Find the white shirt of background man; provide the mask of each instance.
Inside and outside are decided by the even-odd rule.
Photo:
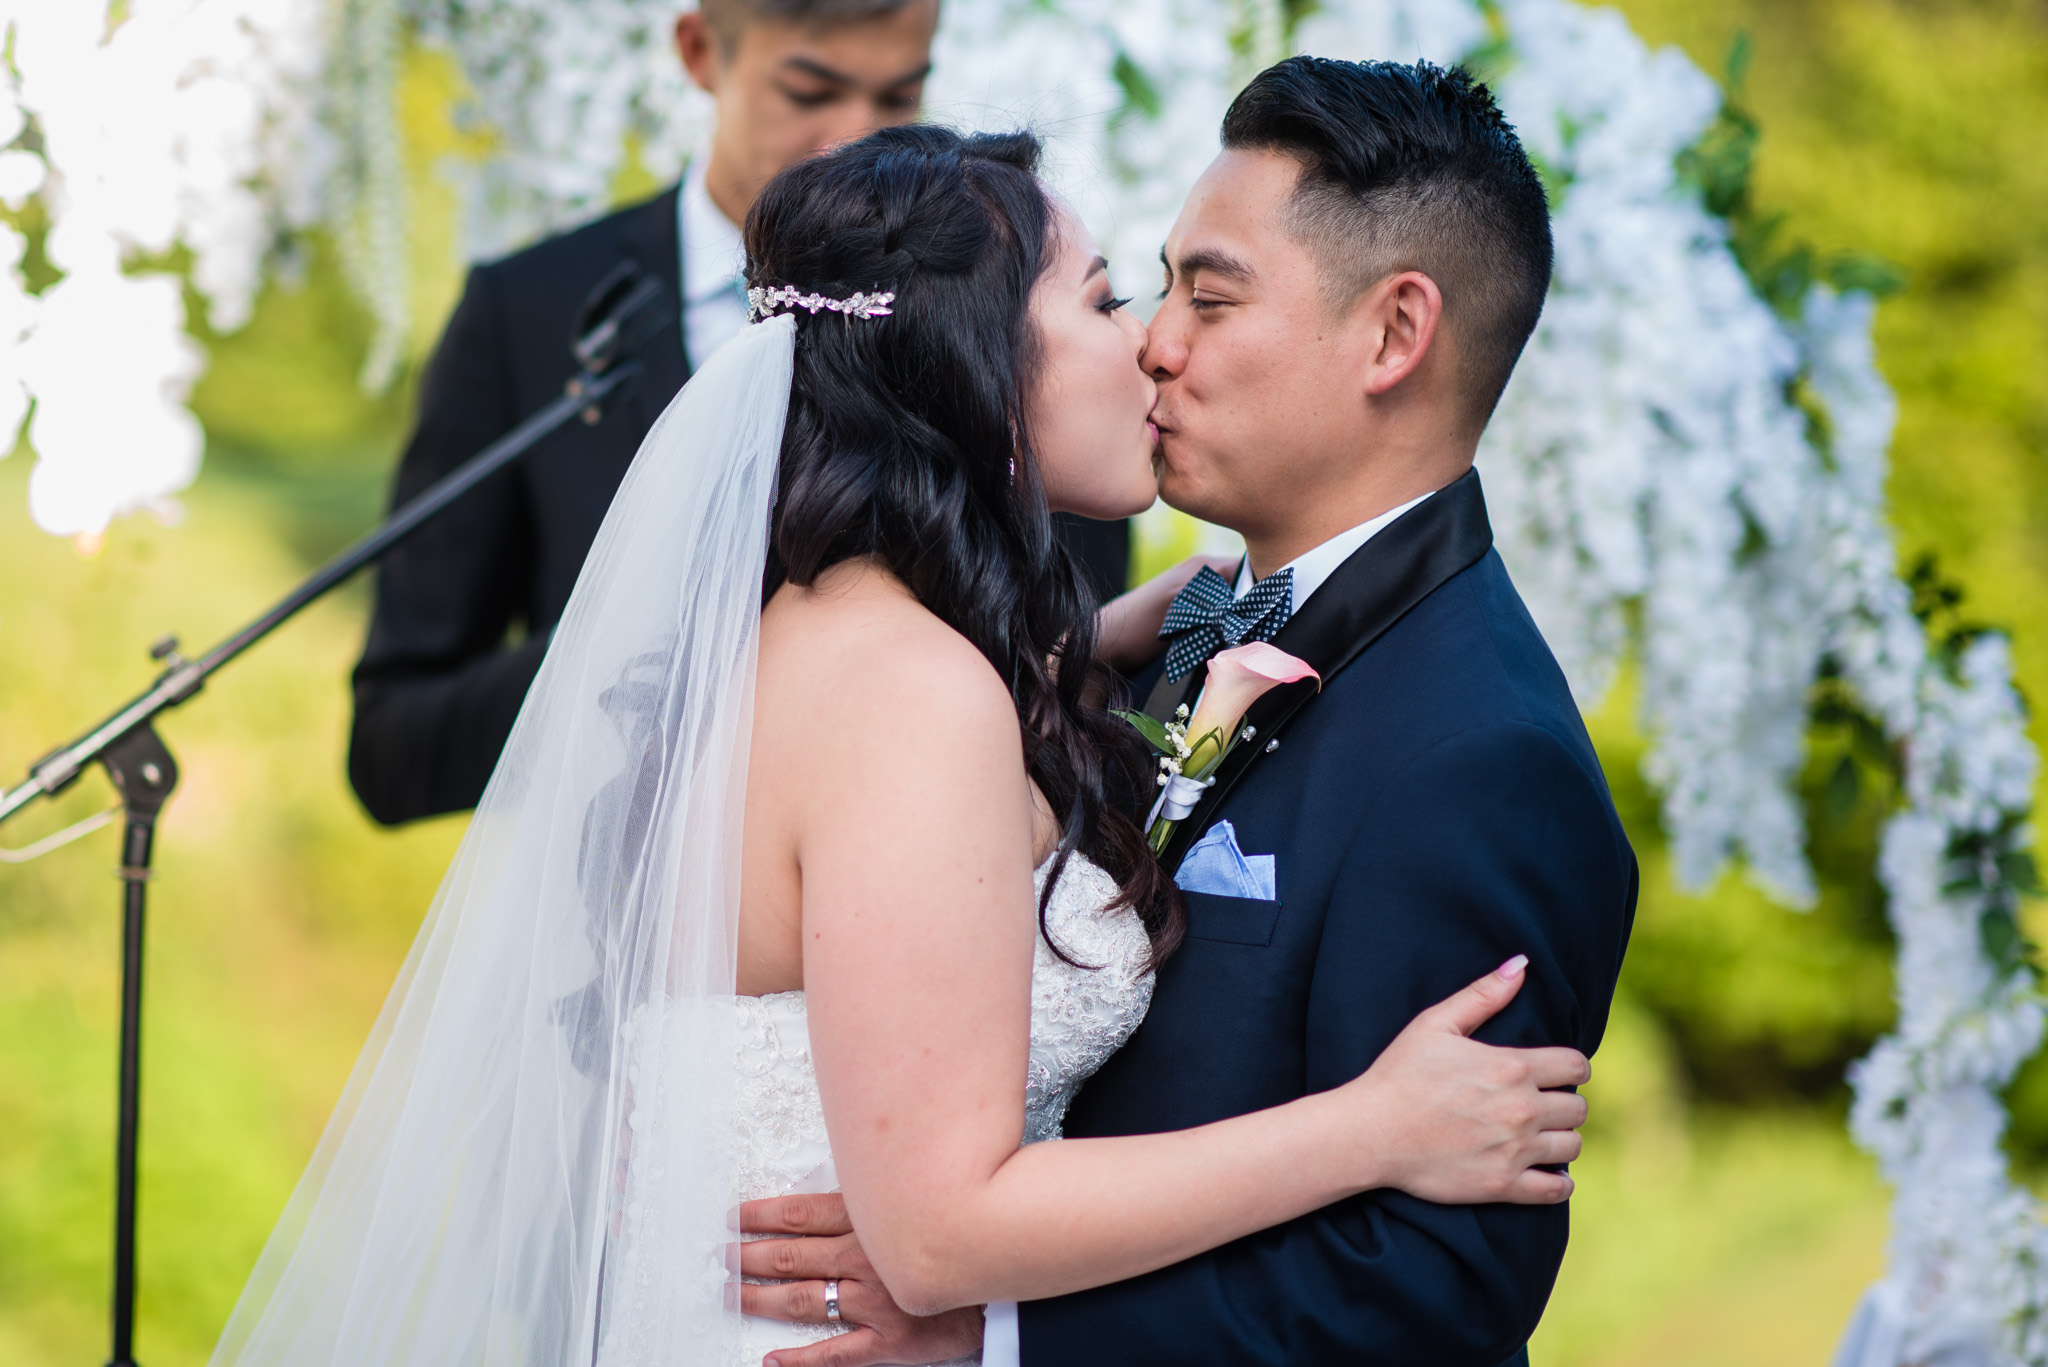
[[[1293,571],[1290,612],[1297,611],[1342,563],[1379,532],[1431,495],[1425,494],[1344,532],[1315,547],[1284,567]],[[1021,1348],[1017,1306],[1015,1302],[995,1302],[986,1306],[982,1367],[1021,1367]],[[1234,591],[1240,597],[1256,583],[1247,558],[1241,565]]]
[[[711,200],[704,181],[710,157],[707,150],[693,157],[680,189],[678,209],[683,338],[691,369],[701,368],[711,354],[745,327],[747,311],[744,289],[744,251],[740,231]]]

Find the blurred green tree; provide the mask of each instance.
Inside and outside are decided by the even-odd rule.
[[[1879,290],[1879,362],[1901,401],[1890,491],[1902,558],[1937,634],[1968,633],[1979,620],[2012,633],[2021,685],[2038,698],[2048,673],[2048,165],[2035,144],[2048,119],[2048,7],[2037,0],[1725,0],[1623,0],[1619,7],[1649,42],[1676,42],[1707,70],[1728,73],[1730,109],[1685,167],[1734,227],[1739,253],[1768,298],[1787,306],[1810,279]],[[1872,871],[1879,825],[1895,799],[1884,748],[1825,679],[1817,689],[1806,790],[1812,856],[1823,887],[1820,905],[1806,916],[1779,911],[1731,879],[1702,900],[1680,896],[1649,879],[1624,981],[1669,1033],[1695,1096],[1738,1104],[1843,1102],[1842,1068],[1890,1024],[1890,936]],[[2013,1085],[2012,1149],[2029,1164],[2048,1160],[2048,1062],[2037,1058]],[[1655,846],[1654,806],[1634,795],[1619,736],[1604,752],[1640,843]],[[2048,725],[2036,714],[2033,736],[2048,741]]]

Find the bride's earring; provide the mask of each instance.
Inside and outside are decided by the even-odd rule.
[[[1010,484],[1014,487],[1016,480],[1016,462],[1013,456],[1009,461],[1008,471]]]

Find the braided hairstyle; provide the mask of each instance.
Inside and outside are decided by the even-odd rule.
[[[842,296],[893,290],[892,316],[870,320],[798,312],[792,396],[781,456],[767,592],[786,581],[807,586],[837,562],[869,556],[901,580],[926,608],[974,644],[1007,682],[1023,726],[1027,772],[1063,821],[1060,853],[1040,901],[1040,918],[1070,852],[1081,850],[1111,875],[1148,930],[1155,964],[1177,946],[1185,910],[1132,819],[1110,794],[1141,792],[1149,777],[1122,724],[1086,699],[1107,693],[1108,671],[1095,659],[1096,605],[1081,566],[1056,538],[1032,448],[1027,402],[1043,360],[1029,311],[1033,288],[1055,255],[1056,212],[1036,173],[1040,143],[1027,133],[965,135],[930,124],[885,129],[790,167],[768,184],[746,220],[748,283]]]

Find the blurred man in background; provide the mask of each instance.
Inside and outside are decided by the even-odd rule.
[[[675,23],[676,49],[691,79],[716,100],[715,131],[680,183],[655,197],[474,271],[425,374],[417,426],[397,472],[392,503],[401,505],[558,395],[576,368],[568,343],[577,313],[594,286],[625,261],[677,293],[681,320],[645,343],[639,354],[647,375],[626,398],[605,406],[599,423],[561,428],[518,464],[471,492],[393,552],[381,566],[368,642],[354,675],[355,712],[348,759],[350,783],[371,815],[387,825],[473,806],[481,796],[609,504],[647,430],[695,367],[746,323],[740,225],[763,185],[784,167],[818,150],[918,116],[939,12],[938,0],[707,0]],[[1107,594],[1123,587],[1129,549],[1125,525],[1070,523],[1061,530]]]

